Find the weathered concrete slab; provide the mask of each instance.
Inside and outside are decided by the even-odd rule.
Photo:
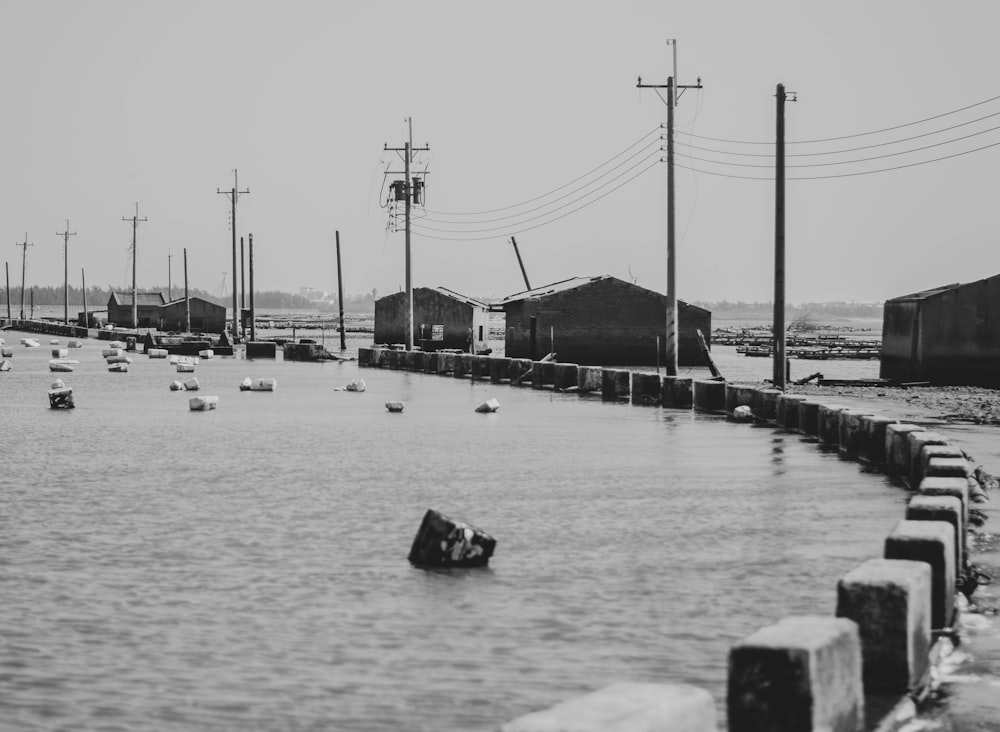
[[[965,524],[964,509],[960,497],[940,495],[935,496],[918,494],[910,498],[905,515],[906,520],[943,521],[953,526],[955,545],[955,564],[957,571],[961,571],[966,565],[965,561],[967,554],[967,533]]]
[[[621,399],[627,399],[629,396],[630,382],[630,372],[621,370],[602,369],[602,399],[609,401],[613,401]]]
[[[872,558],[847,574],[838,582],[836,616],[849,618],[857,623],[861,641],[865,693],[913,693],[927,682],[929,671],[929,653],[931,645],[931,567],[926,562]]]
[[[875,466],[884,466],[886,459],[886,429],[888,424],[897,424],[898,420],[887,417],[875,415],[870,417],[865,416],[861,418],[864,434],[859,445],[858,459]]]
[[[964,528],[968,530],[968,516],[970,500],[968,480],[957,477],[944,477],[928,476],[923,479],[918,488],[919,495],[936,496],[952,496],[957,498],[961,501],[963,509]]]
[[[693,405],[693,379],[686,377],[664,376],[661,383],[661,403],[663,407],[682,409],[691,409]]]
[[[775,422],[777,417],[777,412],[778,400],[782,394],[781,390],[770,388],[763,389],[755,389],[751,396],[751,405],[752,412],[756,421],[770,423]]]
[[[555,363],[553,366],[553,387],[558,390],[564,390],[574,388],[578,388],[578,365],[569,363]]]
[[[454,363],[453,376],[457,378],[462,378],[470,375],[472,366],[473,354],[457,354]]]
[[[944,435],[930,430],[910,432],[907,436],[908,451],[908,463],[909,471],[906,475],[908,484],[915,489],[918,485],[923,476],[923,467],[922,450],[928,446],[948,446],[948,440]]]
[[[907,423],[886,424],[886,446],[885,473],[892,475],[898,475],[907,478],[910,472],[909,441],[908,435],[912,432],[925,431],[925,427]]]
[[[926,461],[924,475],[931,477],[958,477],[966,479],[974,475],[974,469],[968,460],[964,455],[960,457],[932,457]]]
[[[602,392],[603,378],[603,369],[599,367],[587,366],[579,366],[577,372],[578,386],[580,393],[598,392]]]
[[[358,350],[358,363],[359,367],[373,367],[373,359],[374,349],[361,347]],[[247,353],[248,356],[252,356],[257,354],[251,353],[250,344],[248,344]]]
[[[792,430],[797,430],[799,426],[799,404],[807,399],[804,395],[794,394],[783,394],[778,397],[776,421],[779,426]]]
[[[798,731],[861,732],[864,722],[864,701],[862,683],[862,654],[857,623],[849,619],[821,616],[789,617],[760,630],[734,645],[730,650],[727,703],[730,732],[789,732]]]
[[[724,413],[725,405],[726,383],[721,381],[707,380],[694,380],[693,385],[693,406],[696,411],[714,413]]]
[[[752,407],[753,397],[756,387],[750,385],[731,383],[726,382],[725,385],[725,413],[732,417],[737,407],[742,406]]]
[[[531,385],[533,389],[540,389],[549,388],[553,386],[555,378],[555,364],[550,361],[534,361],[531,367]]]
[[[425,373],[434,374],[438,373],[440,355],[436,352],[425,352],[423,360],[423,369]]]
[[[710,694],[703,689],[683,684],[660,684],[621,682],[587,695],[571,699],[544,710],[528,714],[501,726],[501,732],[717,732],[714,704]]]
[[[922,561],[930,564],[932,571],[931,614],[932,630],[950,628],[954,619],[956,567],[953,526],[944,521],[918,521],[905,519],[898,522],[885,541],[884,555],[886,559],[900,559]]]
[[[511,364],[511,359],[507,358],[491,358],[489,366],[490,372],[490,379],[492,383],[500,383],[510,378]]]
[[[825,404],[820,404],[818,412],[817,435],[818,440],[822,444],[838,447],[840,436],[840,414],[846,408],[842,405],[836,404]]]
[[[873,416],[872,412],[861,409],[843,409],[840,414],[839,421],[838,452],[846,458],[854,459],[858,457],[865,434],[862,418]]]
[[[490,356],[484,355],[477,355],[472,357],[472,363],[470,369],[470,375],[473,380],[482,380],[489,379],[490,373]]]
[[[798,428],[801,433],[806,435],[815,437],[818,435],[819,423],[819,416],[820,402],[813,400],[807,399],[800,402],[798,406]]]
[[[652,406],[658,406],[661,402],[662,385],[660,375],[656,373],[640,372],[633,372],[631,376],[631,400],[633,404]]]

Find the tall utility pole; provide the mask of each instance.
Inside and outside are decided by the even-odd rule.
[[[342,274],[340,244],[339,229],[335,233],[337,266],[338,292],[340,343],[341,351],[346,350],[346,336],[344,326],[344,312],[343,295]]]
[[[510,240],[513,246],[514,251],[524,279],[526,290],[530,290],[532,289],[522,260],[515,237],[511,236]]]
[[[677,333],[676,257],[675,232],[674,143],[674,108],[684,89],[703,89],[700,77],[695,85],[683,85],[676,83],[675,76],[669,76],[666,85],[643,84],[640,76],[637,83],[638,88],[667,89],[666,99],[661,96],[668,109],[667,130],[667,248],[666,320],[665,357],[667,376],[676,376],[678,372]],[[674,46],[674,73],[676,76],[676,39],[668,39],[667,44]]]
[[[11,319],[11,309],[10,296],[9,273],[9,262],[5,262],[6,278],[7,312],[7,317],[8,323]]]
[[[190,319],[190,303],[188,281],[187,252],[186,247],[183,250],[184,276],[185,310],[185,332],[190,334],[191,330]]]
[[[237,204],[240,196],[246,194],[250,193],[249,189],[240,191],[238,187],[238,171],[234,168],[234,185],[232,189],[227,192],[217,188],[217,193],[226,195],[229,199],[231,203],[232,250],[232,257],[233,265],[232,270],[235,283],[237,269],[236,266],[237,255],[236,242],[237,232],[236,221],[236,214]],[[236,339],[238,330],[238,318],[237,289],[234,283],[232,298],[233,315],[232,328],[232,335],[234,340]]]
[[[68,240],[69,236],[76,235],[76,232],[69,232],[69,221],[67,218],[66,223],[66,230],[63,232],[56,232],[56,235],[64,237],[64,324],[69,325],[68,306]]]
[[[412,203],[420,203],[423,187],[423,180],[415,176],[411,179],[410,168],[414,152],[429,151],[429,146],[414,148],[412,142],[412,118],[407,118],[408,126],[408,139],[403,148],[389,148],[385,145],[383,150],[403,153],[404,171],[386,171],[387,175],[391,174],[404,176],[402,181],[394,181],[392,188],[394,192],[395,200],[404,200],[405,256],[405,275],[406,295],[404,324],[405,334],[405,348],[412,351],[414,327],[412,277],[411,270],[411,230],[410,223]]]
[[[795,93],[786,94],[784,85],[779,83],[776,88],[776,135],[775,180],[775,285],[773,323],[774,353],[772,384],[774,388],[785,390],[787,375],[785,317],[785,153],[784,130],[784,107],[786,100],[796,101]]]
[[[132,241],[132,306],[133,328],[138,330],[137,311],[136,261],[137,260],[136,251],[137,227],[139,222],[146,222],[148,219],[144,217],[140,219],[138,216],[138,204],[136,201],[135,206],[136,214],[130,218],[122,217],[123,221],[132,223],[133,234]]]
[[[241,336],[245,341],[246,335],[246,329],[245,322],[243,318],[243,312],[246,307],[246,277],[244,255],[244,239],[241,235],[240,240],[240,315],[239,320],[241,331]]]
[[[16,243],[16,246],[20,246],[23,250],[22,257],[22,280],[21,293],[20,316],[21,321],[25,319],[24,303],[25,287],[26,257],[26,251],[28,246],[33,246],[33,243],[29,244],[27,240],[27,232],[26,234],[24,243]]]
[[[168,301],[172,301],[172,252],[168,251]]]
[[[253,247],[253,235],[251,232],[248,236],[249,277],[250,297],[250,308],[251,334],[250,341],[256,342],[255,314],[254,295],[254,270]]]

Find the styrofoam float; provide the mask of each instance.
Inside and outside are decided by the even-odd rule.
[[[172,391],[178,391],[184,389],[184,384],[180,381],[175,380],[170,383],[169,388]]]
[[[80,362],[75,360],[63,359],[53,359],[49,361],[49,370],[55,372],[73,372],[74,366]]]
[[[219,396],[198,396],[190,398],[189,402],[189,409],[192,411],[207,411],[216,409],[218,404]]]
[[[150,348],[146,353],[149,358],[165,359],[168,355],[168,351],[166,349],[154,348]]]
[[[53,348],[51,351],[52,358],[57,359],[64,358],[68,357],[68,349],[62,348]]]
[[[404,409],[404,403],[401,401],[390,401],[385,404],[388,411],[392,413],[401,413]]]
[[[200,384],[197,378],[191,378],[186,381],[182,383],[185,390],[196,391],[200,389]]]
[[[276,387],[276,378],[261,378],[253,379],[246,377],[241,383],[239,387],[241,391],[275,391]]]
[[[496,412],[499,408],[500,405],[497,399],[492,398],[475,408],[475,411],[479,413],[489,413]]]
[[[191,363],[184,363],[178,362],[176,366],[176,371],[179,373],[189,373],[195,371],[195,365]]]
[[[126,373],[129,369],[128,362],[117,362],[109,365],[108,370],[109,372],[122,373]]]
[[[73,409],[75,405],[71,388],[65,387],[49,389],[48,396],[51,409]]]

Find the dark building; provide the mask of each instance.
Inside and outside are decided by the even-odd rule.
[[[952,284],[887,300],[884,306],[880,377],[902,382],[927,381],[937,385],[970,385],[1000,387],[1000,274],[969,284]]]
[[[488,339],[487,304],[441,287],[435,288],[413,288],[413,321],[414,325],[413,344],[423,350],[456,349],[467,351],[474,346],[477,350],[484,347]],[[406,292],[398,292],[378,299],[375,303],[374,342],[382,344],[405,344]]]
[[[198,297],[190,297],[190,332],[221,333],[225,332],[227,324],[226,308]],[[160,330],[178,332],[187,332],[187,310],[184,297],[162,305]]]
[[[515,358],[539,358],[554,350],[559,361],[589,365],[652,365],[665,362],[666,296],[610,276],[571,279],[516,294],[502,300],[496,305],[504,310],[506,317],[505,356]],[[706,363],[696,334],[700,328],[708,344],[711,332],[711,312],[678,300],[678,364],[686,366],[700,366]],[[531,353],[531,332],[533,318],[536,344],[535,353]],[[659,356],[657,356],[657,337],[659,337]]]
[[[165,301],[161,292],[136,292],[136,316],[137,322],[133,324],[133,301],[131,292],[112,292],[108,302],[108,322],[120,327],[158,328],[161,311]]]

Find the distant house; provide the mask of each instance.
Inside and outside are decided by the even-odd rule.
[[[652,365],[665,360],[666,296],[611,276],[596,276],[570,279],[512,295],[496,304],[504,310],[506,318],[505,356],[515,358],[539,358],[554,350],[559,361],[590,365]],[[711,312],[678,300],[678,363],[685,366],[704,365],[705,360],[698,341],[697,330],[701,330],[708,344],[711,332]],[[532,331],[536,347],[532,353]],[[656,350],[659,336],[659,356]]]
[[[884,304],[880,377],[897,381],[927,381],[937,385],[971,385],[1000,387],[1000,274],[969,284],[952,284],[894,298]]]
[[[108,322],[121,327],[146,328],[158,328],[162,305],[166,303],[161,292],[136,292],[136,318],[137,322],[133,322],[133,301],[131,292],[112,292],[108,302]]]
[[[221,333],[225,332],[227,323],[226,308],[198,297],[190,297],[190,332]],[[187,311],[188,307],[184,298],[179,298],[163,305],[161,311],[161,321],[160,330],[178,332],[187,332]]]
[[[413,343],[423,350],[456,349],[467,351],[472,347],[481,348],[488,339],[487,304],[442,287],[432,288],[417,287],[413,289]],[[405,344],[406,292],[398,292],[378,299],[375,303],[374,342],[384,344]]]

